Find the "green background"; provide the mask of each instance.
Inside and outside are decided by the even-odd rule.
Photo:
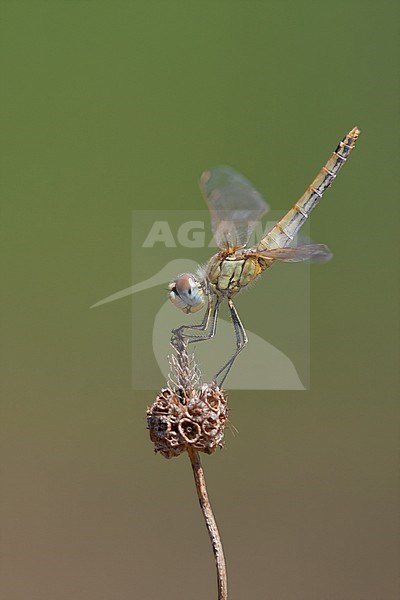
[[[274,208],[285,208],[301,193],[341,137],[356,124],[362,131],[358,146],[323,205],[312,216],[312,236],[334,249],[334,261],[311,272],[311,390],[306,392],[231,392],[231,419],[240,433],[227,432],[226,450],[204,459],[210,492],[223,537],[228,565],[231,600],[248,597],[287,600],[392,600],[396,598],[399,481],[396,477],[398,346],[396,338],[398,205],[398,73],[397,2],[281,2],[241,1],[166,2],[24,1],[1,2],[2,380],[2,591],[7,600],[207,599],[216,597],[213,560],[185,456],[169,462],[154,454],[145,427],[145,409],[155,395],[131,390],[131,303],[130,298],[90,311],[90,304],[131,284],[131,209],[199,208],[198,173],[211,164],[228,163],[240,168],[264,192]],[[254,313],[269,304],[260,284],[252,295]],[[163,302],[165,290],[158,288],[155,302]]]

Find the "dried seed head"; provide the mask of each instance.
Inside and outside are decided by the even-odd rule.
[[[227,403],[223,392],[214,384],[203,384],[201,388],[188,390],[181,388],[173,389],[169,387],[162,389],[152,406],[147,411],[147,421],[151,439],[155,447],[155,451],[160,453],[167,458],[178,456],[190,446],[200,451],[210,454],[218,447],[222,447],[222,443],[227,415]]]

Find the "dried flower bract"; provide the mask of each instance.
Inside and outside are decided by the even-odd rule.
[[[200,389],[193,389],[188,393],[183,388],[177,389],[166,388],[162,389],[152,406],[147,410],[147,421],[151,439],[155,447],[155,451],[160,453],[167,458],[178,456],[190,446],[197,450],[210,454],[214,452],[217,447],[222,447],[222,443],[227,415],[227,403],[223,391],[213,384],[203,384]]]

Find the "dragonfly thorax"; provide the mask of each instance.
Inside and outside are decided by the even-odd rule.
[[[257,278],[273,261],[269,261],[258,255],[250,250],[239,250],[233,253],[227,253],[223,251],[213,256],[207,266],[207,277],[209,285],[213,292],[219,295],[232,296]]]

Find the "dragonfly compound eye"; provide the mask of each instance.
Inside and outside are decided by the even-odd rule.
[[[204,295],[203,290],[199,282],[194,277],[192,274],[185,273],[180,275],[168,285],[170,290],[169,297],[172,302],[185,313],[191,313],[196,312],[202,308],[204,304]]]

